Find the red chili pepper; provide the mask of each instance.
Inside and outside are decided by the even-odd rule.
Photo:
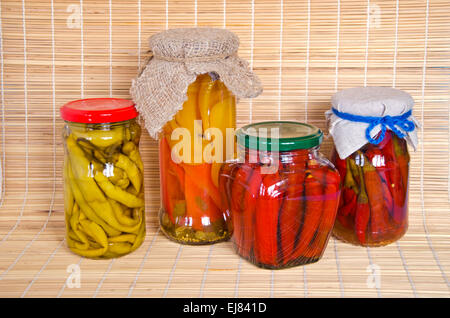
[[[298,244],[294,252],[294,260],[303,255],[312,241],[320,223],[321,217],[323,213],[323,208],[324,204],[323,200],[324,188],[322,184],[326,173],[322,169],[317,169],[318,165],[314,164],[308,163],[308,169],[305,176],[305,181],[304,185],[305,189],[305,212],[298,241]]]
[[[243,213],[244,209],[244,197],[246,193],[247,189],[247,185],[253,173],[253,169],[249,165],[244,164],[237,168],[236,174],[232,183],[231,188],[231,209],[232,213],[233,233],[232,239],[239,254],[243,255],[242,254],[245,226]]]
[[[378,144],[376,145],[370,144],[366,145],[368,146],[368,149],[381,149],[385,147],[391,140],[392,136],[392,132],[390,130],[386,130],[384,139]],[[378,138],[381,133],[381,131],[379,132],[375,138],[376,139]]]
[[[285,193],[283,181],[280,176],[279,171],[272,174],[267,174],[263,176],[261,189],[259,199],[257,200],[255,224],[255,254],[256,260],[259,264],[271,267],[276,267],[278,264],[278,239],[277,234],[279,213]]]
[[[185,184],[184,186],[185,178],[185,172],[183,168],[178,164],[173,161],[170,157],[168,161],[169,163],[169,169],[168,171],[177,177],[180,188],[183,193],[184,191]],[[172,156],[171,155],[171,150],[169,150],[169,156]]]
[[[333,151],[331,158],[331,160],[334,164],[338,171],[341,173],[341,171],[345,171],[348,167],[347,159],[341,159],[338,154],[337,151]]]
[[[338,156],[335,150],[332,155],[332,159],[334,163],[337,170],[339,171],[340,175],[345,176],[347,172],[348,167],[347,166],[347,160],[341,160]],[[344,205],[344,201],[342,198],[339,202],[339,209],[343,207]],[[345,187],[345,186],[344,182],[341,183],[343,183],[343,187]],[[344,178],[341,180],[344,181]],[[344,194],[343,191],[342,194]]]
[[[394,149],[394,140],[398,137],[390,133],[391,137],[384,147],[381,149],[385,158],[386,172],[388,185],[391,195],[393,199],[393,219],[397,224],[401,224],[403,221],[403,208],[405,205],[405,201],[404,196],[405,190],[403,186],[403,182],[397,156]]]
[[[360,243],[363,245],[366,245],[367,228],[370,218],[370,207],[367,200],[367,202],[366,203],[367,198],[364,194],[360,194],[357,204],[357,210],[355,220],[355,226],[356,234]]]
[[[283,172],[282,176],[287,180],[287,184],[286,197],[280,210],[279,233],[281,240],[281,246],[280,253],[283,258],[283,266],[293,259],[292,258],[295,248],[297,235],[301,226],[305,203],[304,200],[304,181],[306,165],[306,158],[302,161],[298,160],[298,164],[290,163],[284,164]]]
[[[262,176],[260,172],[260,167],[254,167],[253,172],[248,182],[246,190],[243,201],[242,219],[243,225],[243,231],[240,253],[244,258],[253,257],[253,247],[255,238],[254,236],[256,208],[259,196],[262,183]]]
[[[382,174],[379,174],[381,180],[382,190],[384,200],[386,208],[390,216],[391,215],[393,218],[395,215],[394,210],[394,204],[392,196],[390,191],[389,188],[388,182],[384,179]]]
[[[339,214],[343,215],[344,216],[354,216],[355,214],[355,207],[357,199],[357,195],[353,189],[351,188],[344,187],[342,191],[343,193],[342,200],[344,203],[343,202],[343,206],[339,212]]]
[[[200,188],[193,178],[187,177],[185,181],[186,214],[185,219],[190,226],[195,230],[203,230],[204,227],[209,225],[213,222],[223,217],[222,213],[211,198],[209,189]]]
[[[345,216],[339,213],[340,211],[340,209],[338,209],[338,212],[336,218],[340,225],[345,228],[353,231],[354,225],[353,227],[354,221],[354,217],[349,216]],[[356,200],[355,202],[352,206],[352,207],[356,212]]]
[[[181,181],[184,187],[184,174],[177,175],[173,170],[172,172],[174,166],[178,166],[171,160],[171,150],[169,144],[164,136],[160,141],[160,151],[159,155],[160,165],[160,173],[163,207],[166,211],[172,223],[175,224],[174,214],[174,210],[176,202],[184,199],[184,194],[183,196],[184,189],[181,188]]]
[[[371,164],[376,170],[380,178],[383,197],[384,199],[383,201],[390,215],[394,218],[394,204],[392,195],[390,189],[390,185],[392,184],[390,180],[390,175],[386,167],[386,162],[388,159],[380,149],[374,147],[367,150],[365,154],[367,158]]]
[[[400,148],[402,152],[402,156],[400,156],[399,161],[400,167],[402,172],[402,176],[403,184],[406,190],[408,189],[409,183],[409,168],[410,158],[407,146],[407,142],[406,141],[399,138],[398,142],[400,146]]]
[[[397,160],[398,165],[398,169],[397,176],[399,185],[401,179],[401,190],[399,190],[396,206],[394,210],[394,220],[399,224],[404,222],[407,206],[408,179],[409,173],[409,164],[410,158],[407,150],[406,141],[402,140],[396,136],[392,137],[393,143],[395,156]]]
[[[221,198],[221,208],[223,212],[226,216],[231,216],[231,186],[234,179],[237,171],[240,165],[241,164],[235,163],[226,163],[222,165],[219,174],[219,191]]]
[[[341,197],[339,203],[342,206],[338,209],[337,218],[340,224],[345,228],[353,230],[353,220],[355,216],[356,212],[357,196],[353,189],[349,188],[343,188]]]
[[[368,198],[366,191],[365,184],[362,172],[360,167],[358,167],[359,173],[358,173],[360,180],[360,191],[358,195],[356,207],[355,225],[355,229],[356,235],[359,241],[362,245],[366,245],[367,229],[370,218],[370,208]],[[351,163],[354,164],[354,162]]]
[[[321,170],[325,170],[323,182],[324,186],[323,207],[323,213],[317,230],[317,234],[311,246],[305,252],[304,256],[311,258],[320,258],[328,241],[328,239],[336,219],[338,203],[340,192],[339,188],[340,184],[340,177],[338,172],[331,170],[324,166]]]
[[[351,221],[355,218],[356,210],[356,203],[358,199],[358,197],[355,192],[351,189],[344,189],[341,191],[345,191],[350,192],[353,194],[350,201],[345,202],[343,207],[341,207],[338,211],[338,219],[342,226],[348,229],[354,230],[353,229],[353,223],[355,222]],[[342,199],[346,197],[345,195],[340,198],[339,202],[344,200]]]
[[[387,209],[384,203],[384,199],[382,191],[382,182],[375,168],[361,152],[358,152],[360,157],[363,172],[366,191],[369,201],[371,216],[370,221],[372,238],[377,241],[381,240],[383,235],[387,231],[389,222]]]
[[[344,227],[353,231],[354,225],[354,219],[356,211],[357,194],[359,193],[359,186],[356,179],[359,175],[354,175],[351,162],[352,159],[349,157],[344,160],[338,158],[336,153],[335,158],[337,161],[336,167],[343,178],[343,186],[339,203],[339,207],[337,215],[337,219],[340,224]]]
[[[346,161],[347,161],[344,180],[343,189],[343,200],[346,207],[341,210],[339,214],[348,215],[354,215],[355,212],[354,205],[356,202],[356,198],[359,191],[359,187],[355,179],[359,176],[356,174],[357,170],[354,166],[355,166],[354,162],[352,158],[347,158]]]
[[[342,192],[342,196],[340,200],[339,199],[339,204],[338,209],[339,211],[344,207],[345,203],[345,202],[344,198],[345,194],[344,192],[345,188],[343,188],[341,194]],[[346,214],[348,214],[347,211]],[[341,214],[340,212],[339,214]]]
[[[181,163],[182,167],[184,168],[185,174],[185,179],[191,179],[192,182],[197,185],[198,188],[206,190],[216,206],[220,206],[221,202],[220,195],[218,189],[214,184],[211,178],[211,163],[195,164],[189,164]]]

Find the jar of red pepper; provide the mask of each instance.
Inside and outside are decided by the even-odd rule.
[[[333,165],[319,153],[319,147],[323,137],[321,130],[314,126],[297,122],[275,121],[247,125],[237,131],[239,157],[238,161],[226,163],[221,169],[219,183],[223,208],[227,214],[231,214],[233,229],[232,240],[234,248],[239,255],[256,265],[265,268],[277,269],[316,262],[320,259],[327,244],[335,220],[340,190],[340,177]]]
[[[365,246],[381,246],[394,242],[404,235],[408,227],[408,201],[409,155],[407,147],[407,141],[415,148],[417,144],[416,121],[412,115],[413,99],[408,93],[397,89],[385,87],[356,87],[337,92],[332,99],[332,109],[326,113],[329,121],[329,129],[335,143],[335,148],[332,158],[343,180],[343,185],[337,219],[333,234],[339,239],[353,244]]]

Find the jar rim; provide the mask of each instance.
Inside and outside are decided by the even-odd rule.
[[[304,123],[293,121],[265,121],[267,122],[262,122],[245,125],[236,132],[238,144],[247,147],[245,148],[273,151],[287,151],[301,149],[308,149],[316,147],[320,145],[323,139],[323,132],[316,126]],[[275,136],[271,136],[273,132]]]

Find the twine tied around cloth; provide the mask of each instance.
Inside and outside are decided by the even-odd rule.
[[[332,108],[333,113],[337,116],[343,119],[354,122],[360,122],[369,124],[365,132],[367,140],[374,145],[378,145],[384,139],[387,128],[391,129],[399,138],[403,138],[407,135],[402,131],[406,132],[410,132],[415,129],[415,125],[412,121],[407,119],[412,115],[412,110],[409,111],[399,116],[389,116],[389,115],[381,117],[367,116],[354,115],[349,113],[341,112],[334,108]],[[379,125],[381,125],[381,130],[380,135],[376,138],[372,138],[370,134],[374,128]]]

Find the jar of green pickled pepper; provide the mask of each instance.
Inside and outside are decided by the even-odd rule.
[[[145,226],[143,166],[139,151],[139,144],[141,132],[140,125],[135,121],[138,114],[132,101],[114,98],[93,98],[69,102],[60,108],[61,116],[64,121],[63,136],[65,152],[64,163],[64,201],[66,236],[69,248],[75,253],[88,258],[109,258],[118,257],[132,252],[142,244],[145,236]]]

